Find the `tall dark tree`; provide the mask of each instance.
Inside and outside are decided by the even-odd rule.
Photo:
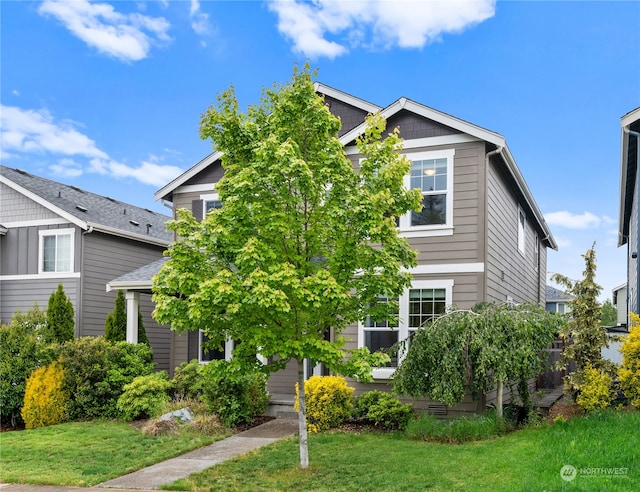
[[[108,314],[105,323],[105,338],[110,341],[114,342],[121,341],[126,341],[126,331],[127,323],[126,302],[124,292],[118,289],[115,302],[114,310]],[[138,343],[142,343],[149,344],[144,325],[142,313],[138,308]]]
[[[47,321],[47,326],[43,333],[43,341],[46,343],[63,343],[73,339],[75,335],[75,318],[73,305],[71,300],[67,297],[62,284],[59,284],[56,291],[50,296],[46,313]]]

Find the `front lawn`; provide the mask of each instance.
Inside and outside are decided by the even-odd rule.
[[[403,491],[431,490],[436,491],[554,491],[559,490],[602,491],[621,491],[640,490],[640,448],[638,444],[640,424],[640,412],[608,412],[535,428],[528,428],[498,438],[457,445],[408,440],[401,434],[364,433],[359,435],[344,433],[326,433],[310,436],[310,468],[305,471],[298,468],[298,440],[293,438],[277,443],[248,456],[211,468],[165,488],[176,490],[243,490],[260,491],[289,490],[344,491],[384,490]],[[559,472],[566,464],[576,468],[576,476],[572,481],[563,480]]]
[[[154,437],[145,435],[127,423],[106,421],[75,422],[23,431],[4,432],[0,434],[0,481],[11,483],[86,486],[91,486],[131,472],[213,442],[214,438],[184,432],[177,436]]]

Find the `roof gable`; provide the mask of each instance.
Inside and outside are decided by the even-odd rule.
[[[166,230],[166,223],[171,217],[107,197],[95,194],[79,188],[33,175],[24,171],[0,166],[0,181],[68,221],[85,230],[92,228],[101,232],[159,245],[168,245],[172,238],[172,234]]]

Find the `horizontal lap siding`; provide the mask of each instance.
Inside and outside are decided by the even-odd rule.
[[[535,233],[531,215],[524,209],[526,216],[525,239],[525,257],[518,251],[518,202],[512,188],[502,173],[493,163],[489,166],[488,177],[488,219],[487,268],[488,300],[498,302],[506,301],[509,295],[515,302],[538,301],[543,299],[544,275],[546,268],[546,251],[541,247],[541,269],[535,267],[534,250]]]
[[[114,310],[116,291],[106,292],[106,284],[118,277],[150,263],[162,257],[164,248],[94,232],[85,236],[84,252],[83,287],[82,336],[104,336],[104,327],[107,314]],[[170,335],[168,326],[159,326],[151,316],[154,307],[149,294],[140,294],[140,308],[143,315],[144,326],[154,352],[154,359],[158,369],[169,369]]]
[[[73,303],[76,321],[76,334],[78,329],[78,295],[80,283],[80,279],[76,278],[40,278],[38,279],[14,280],[0,280],[0,321],[3,323],[9,323],[17,310],[19,310],[24,313],[30,309],[37,303],[39,308],[43,311],[47,309],[49,297],[57,290],[58,284],[62,284],[66,294]]]

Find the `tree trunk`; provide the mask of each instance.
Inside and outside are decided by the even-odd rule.
[[[496,413],[499,418],[503,418],[503,380],[499,377],[497,380]]]
[[[304,386],[304,360],[298,360],[298,392],[299,414],[299,438],[300,460],[300,465],[302,469],[307,469],[309,465],[307,430],[306,419],[306,406]]]

